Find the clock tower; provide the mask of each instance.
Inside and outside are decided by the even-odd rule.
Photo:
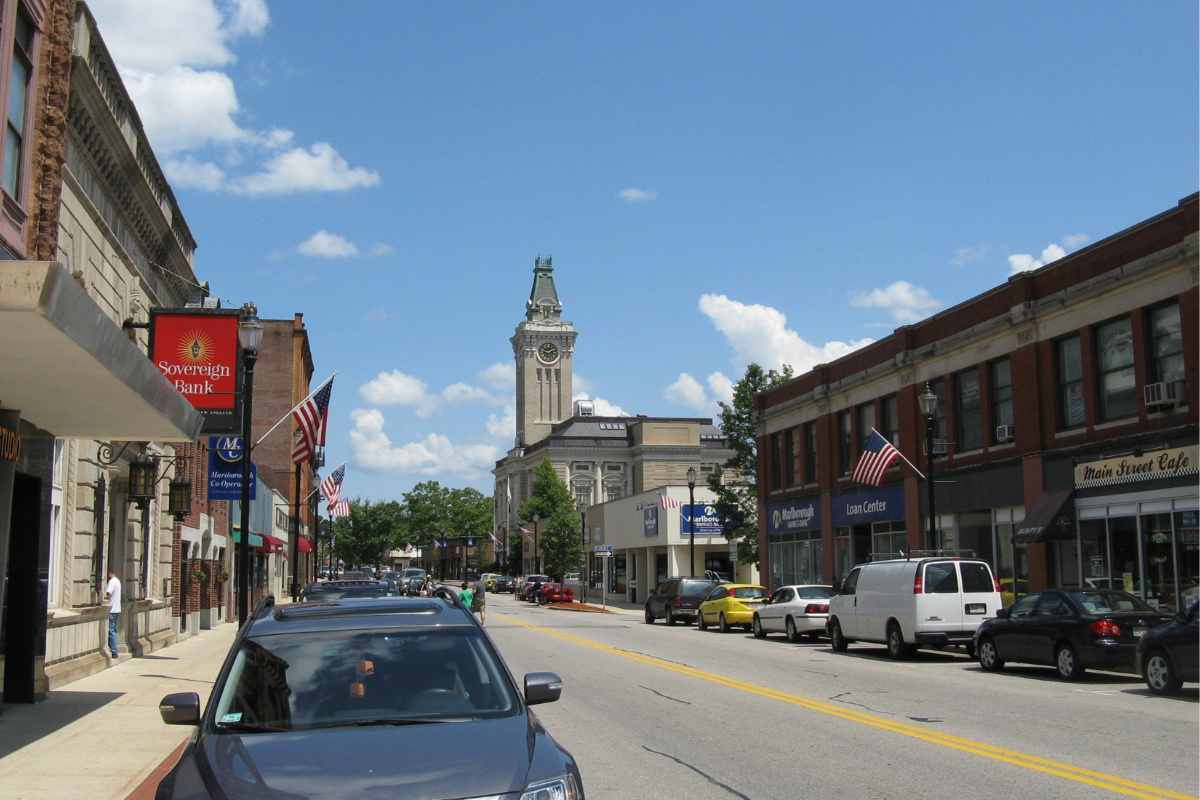
[[[572,369],[574,346],[577,333],[571,323],[561,319],[562,307],[555,287],[551,257],[538,256],[534,262],[532,288],[526,305],[525,320],[520,323],[510,341],[514,352],[516,375],[516,446],[524,447],[546,438],[552,425],[572,417]]]

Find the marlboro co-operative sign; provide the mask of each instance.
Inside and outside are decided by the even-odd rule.
[[[240,425],[240,398],[238,394],[239,362],[238,327],[240,315],[237,310],[187,310],[152,310],[150,324],[150,357],[167,379],[205,417],[204,432],[217,433],[238,431]]]

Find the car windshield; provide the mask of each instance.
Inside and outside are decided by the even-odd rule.
[[[404,571],[403,576],[406,578],[418,578],[422,577],[426,574],[424,570],[420,569],[408,569]]]
[[[1125,612],[1141,612],[1156,613],[1154,609],[1137,597],[1122,591],[1099,590],[1091,591],[1074,592],[1069,595],[1089,614],[1099,614]]]
[[[766,591],[761,587],[740,587],[732,590],[733,596],[738,599],[761,599],[766,597]]]
[[[714,585],[712,581],[689,580],[680,582],[680,587],[679,594],[685,597],[702,597],[708,594]]]
[[[801,587],[796,589],[797,595],[799,599],[809,600],[828,599],[832,597],[834,593],[831,587],[815,586]]]
[[[484,718],[510,715],[519,708],[517,698],[489,645],[477,630],[465,628],[429,630],[385,630],[271,635],[243,641],[219,694],[214,720],[216,730],[258,728],[274,730],[297,730],[388,721]]]

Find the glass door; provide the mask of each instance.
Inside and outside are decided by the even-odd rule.
[[[1153,606],[1164,609],[1175,607],[1177,597],[1175,576],[1176,568],[1172,538],[1172,522],[1170,513],[1142,514],[1139,519],[1141,533],[1142,555],[1145,577],[1145,599]]]
[[[1176,572],[1178,578],[1179,604],[1175,607],[1179,611],[1187,611],[1200,597],[1200,524],[1200,512],[1195,510],[1175,512],[1174,517]]]
[[[834,548],[834,561],[835,579],[841,581],[848,575],[853,564],[850,530],[847,526],[835,529]]]
[[[1081,581],[1084,588],[1120,588],[1119,584],[1112,585],[1109,567],[1106,520],[1102,519],[1080,519],[1079,524],[1079,550]]]
[[[1138,534],[1138,518],[1134,516],[1110,517],[1108,521],[1111,552],[1111,575],[1113,587],[1140,596],[1144,596],[1141,576],[1139,539]]]

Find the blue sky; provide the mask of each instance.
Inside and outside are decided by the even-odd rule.
[[[575,364],[589,395],[628,413],[707,415],[750,359],[804,369],[1004,281],[1016,269],[1037,266],[1167,208],[1197,188],[1197,12],[1195,2],[945,4],[638,4],[330,3],[251,0],[96,0],[91,4],[199,244],[196,270],[230,306],[253,299],[265,316],[305,314],[320,377],[337,370],[329,437],[330,462],[350,461],[350,493],[393,498],[421,479],[489,489],[488,465],[512,445],[510,334],[523,313],[535,254],[552,254],[566,315],[580,330]]]

